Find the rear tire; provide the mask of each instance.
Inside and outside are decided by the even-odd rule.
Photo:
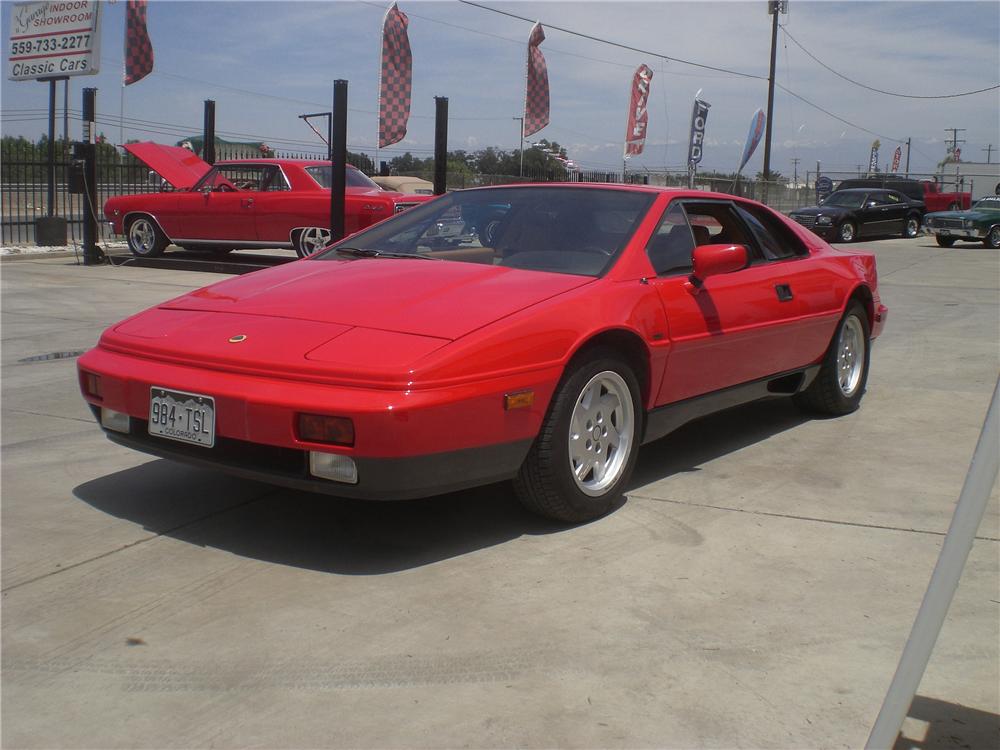
[[[524,506],[535,513],[560,522],[577,523],[588,521],[606,514],[621,496],[634,468],[641,434],[642,407],[638,382],[631,368],[611,350],[595,350],[585,359],[567,369],[550,405],[539,434],[514,482],[515,491]]]
[[[792,397],[796,404],[804,410],[827,415],[843,415],[856,411],[865,392],[870,362],[870,328],[865,308],[854,299],[848,305],[821,364],[821,370],[808,388]]]
[[[160,256],[168,245],[169,241],[157,224],[152,218],[146,215],[138,215],[130,220],[125,230],[128,246],[133,255],[146,258]]]
[[[915,238],[919,235],[920,229],[920,218],[919,214],[911,214],[906,217],[902,236],[905,238]]]
[[[956,240],[954,237],[944,237],[936,234],[935,240],[939,247],[945,248],[949,248],[953,246]]]

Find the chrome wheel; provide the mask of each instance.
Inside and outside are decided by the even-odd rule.
[[[128,240],[131,249],[138,255],[148,255],[154,253],[156,248],[156,231],[150,220],[141,217],[134,220],[129,227]]]
[[[905,229],[905,237],[910,238],[916,237],[919,233],[920,223],[919,219],[915,217],[909,217],[906,222]]]
[[[848,243],[853,241],[855,234],[855,228],[853,224],[849,222],[846,222],[840,226],[838,233],[840,241],[844,243]]]
[[[331,238],[331,234],[328,229],[317,227],[309,227],[300,232],[296,245],[296,250],[299,257],[305,257],[313,254],[330,244]]]
[[[853,396],[860,383],[865,363],[865,349],[866,343],[863,327],[857,317],[852,315],[845,320],[840,332],[837,347],[837,370],[839,387],[844,396],[849,398]]]
[[[986,244],[991,248],[996,249],[1000,248],[1000,227],[993,227],[987,235]]]
[[[633,447],[636,423],[631,393],[624,379],[617,372],[606,370],[593,376],[582,390],[576,401],[570,420],[568,455],[572,476],[578,488],[585,494],[592,497],[600,496],[619,479],[626,466]]]

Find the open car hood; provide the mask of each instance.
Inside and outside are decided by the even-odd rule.
[[[151,142],[125,144],[125,149],[156,172],[176,189],[191,189],[212,167],[191,151],[180,147],[163,145]]]
[[[594,281],[589,277],[514,269],[484,264],[442,261],[375,258],[355,260],[306,260],[227,280],[162,304],[161,309],[215,312],[279,318],[365,328],[453,340],[529,306]]]

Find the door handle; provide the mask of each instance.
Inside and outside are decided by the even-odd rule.
[[[243,207],[247,208],[251,208],[254,204],[254,199],[250,198],[246,199],[242,202]]]
[[[785,302],[793,300],[793,294],[790,285],[786,284],[776,284],[775,288],[779,302]]]

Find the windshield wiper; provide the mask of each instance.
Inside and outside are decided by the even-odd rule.
[[[423,259],[427,260],[442,260],[439,258],[434,258],[429,256],[417,254],[382,251],[370,248],[338,247],[333,249],[339,254],[347,255],[352,257],[367,258],[383,257],[388,258]]]

